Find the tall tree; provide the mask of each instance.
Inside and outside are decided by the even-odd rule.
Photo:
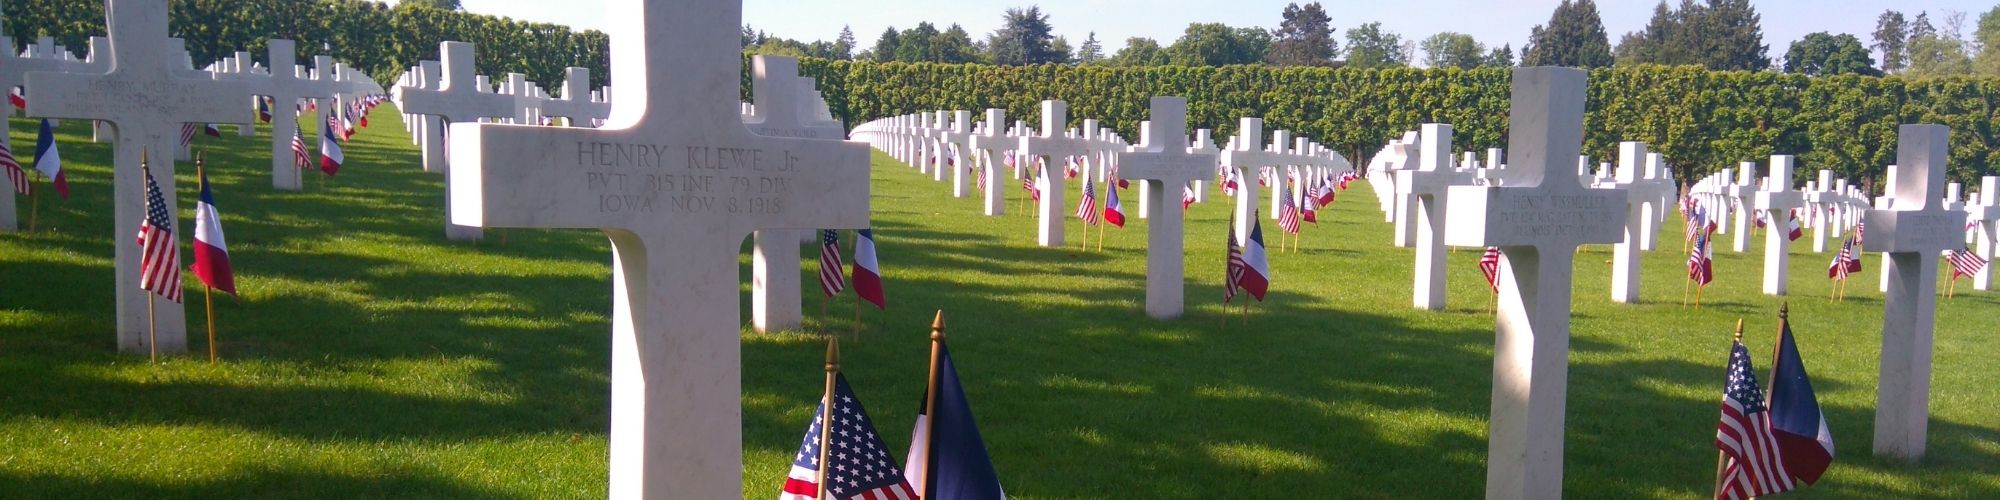
[[[1689,0],[1683,0],[1680,10],[1672,8],[1663,0],[1656,5],[1652,16],[1645,28],[1637,32],[1629,32],[1623,36],[1615,51],[1615,58],[1618,64],[1626,65],[1641,64],[1657,64],[1674,65],[1699,64],[1689,40],[1684,17],[1686,13],[1700,9]]]
[[[1409,62],[1400,35],[1382,30],[1381,22],[1370,22],[1348,30],[1345,36],[1348,46],[1345,64],[1349,67],[1365,68],[1407,66]]]
[[[1854,74],[1877,76],[1881,75],[1868,51],[1857,38],[1849,34],[1833,35],[1826,32],[1815,32],[1807,35],[1791,45],[1786,54],[1783,68],[1785,72],[1816,76],[1823,75]]]
[[[1487,55],[1483,63],[1484,66],[1501,67],[1512,67],[1516,65],[1516,59],[1510,43],[1494,49]]]
[[[901,62],[935,62],[939,60],[935,45],[936,39],[941,33],[934,25],[928,22],[921,22],[914,28],[902,31],[898,37],[898,44],[894,52],[893,60]]]
[[[1001,65],[1027,65],[1058,62],[1066,55],[1058,55],[1051,47],[1054,40],[1053,29],[1049,22],[1049,16],[1041,11],[1037,5],[1024,8],[1008,8],[1004,14],[1002,26],[988,36],[988,53],[993,63]]]
[[[899,32],[891,25],[881,34],[871,52],[872,59],[876,62],[887,62],[894,61],[896,57],[899,43]]]
[[[1905,68],[1907,59],[1906,46],[1908,38],[1908,23],[1903,14],[1893,10],[1886,10],[1878,17],[1876,30],[1872,34],[1874,44],[1870,47],[1881,54],[1880,66],[1884,73],[1896,73]]]
[[[1911,37],[1907,44],[1909,63],[1905,74],[1918,77],[1934,77],[1967,75],[1971,73],[1971,60],[1966,41],[1961,37],[1965,15],[1961,12],[1946,13],[1944,29],[1933,28],[1928,19],[1927,13],[1920,13],[1911,31]]]
[[[1272,36],[1273,42],[1265,60],[1271,64],[1281,66],[1331,66],[1338,51],[1337,43],[1333,37],[1334,30],[1330,27],[1331,19],[1318,1],[1302,6],[1296,3],[1289,4],[1283,11],[1280,27]]]
[[[1434,68],[1454,67],[1464,69],[1469,69],[1480,66],[1486,61],[1485,48],[1470,35],[1453,32],[1441,32],[1427,38],[1420,44],[1425,54],[1425,65]]]
[[[851,60],[853,55],[853,51],[856,45],[856,39],[851,29],[851,27],[844,25],[832,47],[831,52],[831,57],[836,59],[845,60]]]
[[[448,11],[456,11],[461,10],[461,4],[460,0],[403,0],[398,2],[398,6],[407,5],[418,7],[425,7]]]
[[[970,35],[961,25],[954,23],[947,29],[935,37],[932,44],[936,62],[956,64],[980,62],[980,52],[971,39]]]
[[[1075,59],[1078,64],[1095,64],[1105,59],[1101,42],[1096,39],[1094,31],[1088,34],[1086,39],[1078,48]]]
[[[2000,6],[1996,6],[1980,16],[1973,38],[1975,45],[1979,47],[1979,51],[1974,60],[1974,68],[1976,73],[1986,76],[2000,76]]]
[[[1563,0],[1555,9],[1548,24],[1535,26],[1531,31],[1530,39],[1523,58],[1523,64],[1530,66],[1565,66],[1591,68],[1610,66],[1614,61],[1599,12],[1593,0]]]
[[[1748,0],[1708,0],[1708,5],[1689,20],[1693,33],[1700,33],[1697,47],[1705,66],[1714,70],[1766,70],[1771,66],[1767,45],[1762,42],[1761,17]]]
[[[1269,33],[1260,28],[1232,28],[1220,23],[1191,23],[1184,31],[1183,36],[1167,49],[1170,64],[1185,66],[1220,66],[1236,64],[1252,64],[1263,61],[1271,43]]]
[[[1126,40],[1126,46],[1122,48],[1106,61],[1107,65],[1133,67],[1167,65],[1168,61],[1166,51],[1154,39],[1139,37],[1131,37]]]
[[[1056,36],[1050,44],[1050,50],[1054,56],[1053,60],[1047,62],[1058,64],[1070,64],[1074,59],[1073,50],[1066,37],[1060,36]]]

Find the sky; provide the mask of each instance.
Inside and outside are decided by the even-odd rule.
[[[1219,22],[1232,26],[1277,27],[1287,0],[1063,0],[1038,3],[1028,0],[745,0],[744,22],[772,35],[806,41],[833,40],[843,26],[851,26],[861,48],[870,47],[886,28],[908,29],[925,20],[944,28],[955,22],[962,25],[978,40],[998,27],[1005,8],[1040,4],[1059,36],[1065,36],[1075,48],[1093,31],[1111,56],[1130,37],[1148,37],[1168,46],[1191,22]],[[1509,43],[1517,51],[1524,45],[1533,26],[1546,23],[1559,0],[1465,0],[1321,1],[1328,9],[1338,38],[1355,25],[1380,21],[1385,29],[1411,40],[1420,40],[1435,33],[1449,31],[1469,34],[1488,47]],[[1892,8],[1912,17],[1919,11],[1930,11],[1934,23],[1940,23],[1946,11],[1965,12],[1968,36],[1980,14],[1995,8],[1994,0],[1768,0],[1752,2],[1762,17],[1765,42],[1773,59],[1780,59],[1792,41],[1816,31],[1853,34],[1867,43],[1877,15]],[[605,0],[461,0],[466,11],[601,30],[606,26]],[[1598,0],[1598,6],[1613,45],[1625,32],[1642,30],[1657,2],[1645,0]]]

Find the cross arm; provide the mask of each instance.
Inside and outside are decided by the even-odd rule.
[[[242,82],[175,78],[163,78],[157,84],[141,88],[130,80],[113,78],[105,74],[86,74],[37,72],[28,74],[25,80],[34,97],[29,101],[28,113],[32,116],[106,120],[115,123],[141,116],[156,117],[175,123],[241,123],[255,120],[254,109],[241,105],[241,100],[251,95]]]

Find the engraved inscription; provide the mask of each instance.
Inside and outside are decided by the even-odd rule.
[[[1899,221],[1900,230],[1905,236],[1909,251],[1931,252],[1949,249],[1960,249],[1963,245],[1963,229],[1966,217],[1963,213],[1949,212],[1937,214],[1903,214]]]
[[[800,158],[790,151],[747,148],[600,142],[576,142],[574,157],[584,173],[587,188],[597,197],[597,208],[600,213],[683,213],[781,214],[786,212]]]
[[[1499,198],[1491,216],[1497,226],[1507,228],[1521,236],[1531,238],[1558,238],[1568,240],[1596,236],[1620,230],[1624,218],[1608,215],[1623,212],[1622,204],[1614,211],[1608,197],[1591,194],[1580,195],[1512,196]]]

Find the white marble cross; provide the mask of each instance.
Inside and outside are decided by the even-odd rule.
[[[967,197],[969,186],[968,165],[970,161],[969,146],[972,135],[971,129],[972,123],[971,112],[966,110],[957,110],[952,112],[949,128],[941,130],[937,133],[942,145],[939,155],[942,159],[937,164],[953,169],[950,175],[952,197],[957,198]],[[955,157],[955,161],[947,160]]]
[[[183,78],[185,58],[170,57],[172,44],[167,43],[167,4],[145,0],[106,0],[106,18],[110,43],[105,60],[111,70],[100,74],[30,72],[25,79],[30,98],[27,111],[30,116],[104,120],[111,123],[117,131],[113,150],[113,237],[115,272],[114,290],[120,351],[141,354],[156,346],[159,352],[181,352],[186,349],[184,309],[181,304],[153,299],[158,345],[148,346],[148,302],[153,296],[139,289],[140,247],[130,243],[146,210],[140,163],[142,154],[150,150],[151,168],[169,207],[177,207],[171,151],[178,148],[179,133],[184,123],[238,122],[255,112],[241,106],[251,95],[242,83]]]
[[[1790,228],[1793,211],[1803,206],[1803,194],[1792,188],[1791,173],[1796,167],[1795,157],[1788,155],[1772,155],[1765,188],[1755,194],[1754,203],[1756,210],[1763,211],[1767,215],[1766,242],[1762,290],[1765,295],[1782,296],[1787,294],[1787,279],[1789,262]]]
[[[1882,344],[1877,389],[1874,447],[1875,455],[1916,461],[1925,455],[1938,273],[1942,251],[1963,249],[1964,212],[1946,212],[1941,202],[1947,156],[1948,128],[1943,125],[1901,125],[1896,164],[1887,192],[1894,201],[1892,208],[1869,210],[1865,216],[1867,232],[1863,245],[1865,251],[1886,253],[1889,289],[1884,299]]]
[[[1734,214],[1734,231],[1732,235],[1732,251],[1740,253],[1748,251],[1755,211],[1752,206],[1759,191],[1756,180],[1757,164],[1753,162],[1740,162],[1736,182],[1725,187],[1725,193],[1732,200],[1731,207]]]
[[[1148,220],[1146,313],[1156,319],[1177,319],[1184,312],[1184,213],[1169,209],[1168,193],[1178,198],[1181,190],[1170,189],[1213,174],[1218,156],[1212,152],[1196,152],[1187,144],[1186,125],[1187,101],[1180,97],[1153,97],[1150,101],[1150,119],[1142,143],[1119,154],[1120,176],[1155,186],[1142,195],[1153,198],[1152,204],[1163,209],[1161,214]]]
[[[802,327],[802,291],[800,267],[800,237],[815,235],[815,231],[792,229],[764,229],[753,232],[752,268],[752,323],[757,332],[768,332]],[[839,123],[828,123],[812,121],[806,93],[814,91],[793,84],[798,78],[798,61],[791,57],[759,55],[752,58],[754,114],[743,121],[752,133],[762,136],[841,141],[845,134]]]
[[[1248,241],[1252,220],[1257,212],[1259,186],[1257,180],[1262,168],[1279,168],[1292,161],[1282,150],[1289,139],[1289,132],[1278,131],[1274,135],[1273,148],[1262,148],[1262,118],[1244,117],[1239,120],[1238,132],[1229,148],[1222,150],[1219,161],[1228,168],[1238,169],[1237,206],[1234,218],[1238,241]],[[1282,193],[1283,179],[1277,179],[1269,188],[1275,193]],[[1272,217],[1278,217],[1276,209],[1280,199],[1274,193]]]
[[[90,42],[92,53],[98,55],[96,64],[63,59],[58,57],[20,57],[13,50],[14,45],[11,37],[0,36],[0,42],[5,44],[5,50],[0,50],[0,90],[10,91],[24,82],[25,75],[29,72],[58,72],[97,73],[105,70],[102,54],[108,53],[109,41],[102,37],[93,37]],[[19,224],[15,199],[16,193],[11,189],[0,189],[0,233],[17,231]],[[13,115],[13,106],[0,107],[0,145],[9,145],[11,150],[9,117]],[[15,151],[16,157],[22,159],[31,158],[31,151]],[[53,45],[52,40],[39,43],[36,47]],[[36,51],[32,46],[30,54]]]
[[[602,120],[609,116],[610,107],[608,103],[594,102],[590,96],[590,80],[588,68],[568,67],[566,72],[560,98],[548,100],[542,104],[544,113],[549,116],[565,118],[571,127],[589,127],[593,120]]]
[[[1966,210],[1969,214],[1970,220],[1977,224],[1974,249],[1981,258],[1989,260],[1995,258],[1996,236],[1999,236],[2000,222],[2000,177],[1992,176],[1984,176],[1981,180],[1981,188],[1975,201],[1967,204]],[[1990,290],[1993,281],[1992,277],[1994,265],[1983,266],[1972,278],[1973,287],[1977,290]]]
[[[593,129],[453,123],[453,182],[456,222],[481,227],[601,228],[613,243],[613,270],[610,495],[615,498],[742,498],[742,434],[738,254],[743,238],[761,229],[865,228],[868,224],[868,147],[860,143],[760,136],[743,126],[739,113],[741,0],[625,0],[612,2],[611,73],[627,91],[618,97],[606,127]]]
[[[1611,288],[1610,292],[1612,300],[1619,303],[1639,303],[1642,278],[1641,265],[1645,241],[1650,234],[1657,233],[1658,212],[1666,210],[1659,193],[1670,193],[1673,189],[1671,183],[1654,177],[1652,167],[1657,166],[1655,155],[1649,154],[1647,143],[1626,141],[1620,143],[1619,156],[1614,185],[1628,191],[1626,220],[1622,240],[1614,244]]]
[[[1018,146],[1018,139],[1007,135],[1005,129],[1006,120],[1005,109],[989,108],[985,112],[984,128],[968,138],[969,156],[976,159],[975,165],[982,169],[985,181],[982,203],[985,216],[999,216],[1005,213],[1005,191],[1014,183],[1002,182],[1001,169],[1004,155]]]
[[[332,91],[329,83],[299,77],[299,69],[295,60],[295,44],[293,40],[267,39],[268,57],[271,64],[269,78],[252,78],[245,80],[252,94],[271,97],[272,130],[270,143],[272,184],[275,189],[295,191],[302,189],[301,169],[297,165],[291,145],[294,134],[298,132],[298,110],[296,104],[303,98],[324,95]]]
[[[1626,206],[1626,192],[1618,189],[1587,189],[1571,174],[1581,148],[1587,73],[1571,68],[1532,67],[1513,70],[1509,152],[1511,158],[1501,187],[1453,186],[1449,195],[1447,244],[1466,247],[1499,247],[1502,254],[1498,281],[1499,295],[1486,487],[1488,498],[1557,498],[1561,497],[1573,259],[1579,245],[1619,241],[1624,223],[1620,208]]]
[[[1808,189],[1805,196],[1814,215],[1808,219],[1821,221],[1814,225],[1813,253],[1826,253],[1829,234],[1836,236],[1843,229],[1835,219],[1836,214],[1831,213],[1843,205],[1841,190],[1835,187],[1832,170],[1818,170],[1817,189]]]
[[[1453,128],[1450,124],[1430,123],[1421,125],[1422,132],[1417,154],[1419,160],[1417,168],[1396,171],[1395,182],[1398,196],[1405,200],[1403,214],[1398,216],[1398,224],[1412,224],[1415,238],[1415,257],[1413,287],[1413,305],[1419,309],[1442,310],[1446,307],[1446,249],[1443,235],[1449,187],[1470,184],[1470,175],[1456,171],[1451,162]]]
[[[405,111],[418,114],[435,115],[453,124],[475,122],[483,118],[498,118],[511,116],[514,110],[514,97],[481,91],[475,77],[475,49],[472,43],[447,41],[440,44],[441,72],[440,87],[436,90],[402,87],[394,89]],[[458,204],[453,202],[452,197],[456,191],[448,185],[446,191],[446,216],[445,229],[447,238],[453,240],[478,240],[483,232],[480,228],[454,223],[453,211]],[[430,131],[434,136],[425,139],[426,143],[446,144],[446,127],[440,126]],[[438,171],[449,173],[449,156],[445,156],[444,167]]]
[[[1039,133],[1020,137],[1016,162],[1024,168],[1035,168],[1035,161],[1046,156],[1047,171],[1036,173],[1041,179],[1041,201],[1037,209],[1038,219],[1038,245],[1045,247],[1062,247],[1065,242],[1065,220],[1074,208],[1066,204],[1066,186],[1063,162],[1066,157],[1086,154],[1085,139],[1066,135],[1067,107],[1062,100],[1046,100],[1041,103],[1041,128]]]

